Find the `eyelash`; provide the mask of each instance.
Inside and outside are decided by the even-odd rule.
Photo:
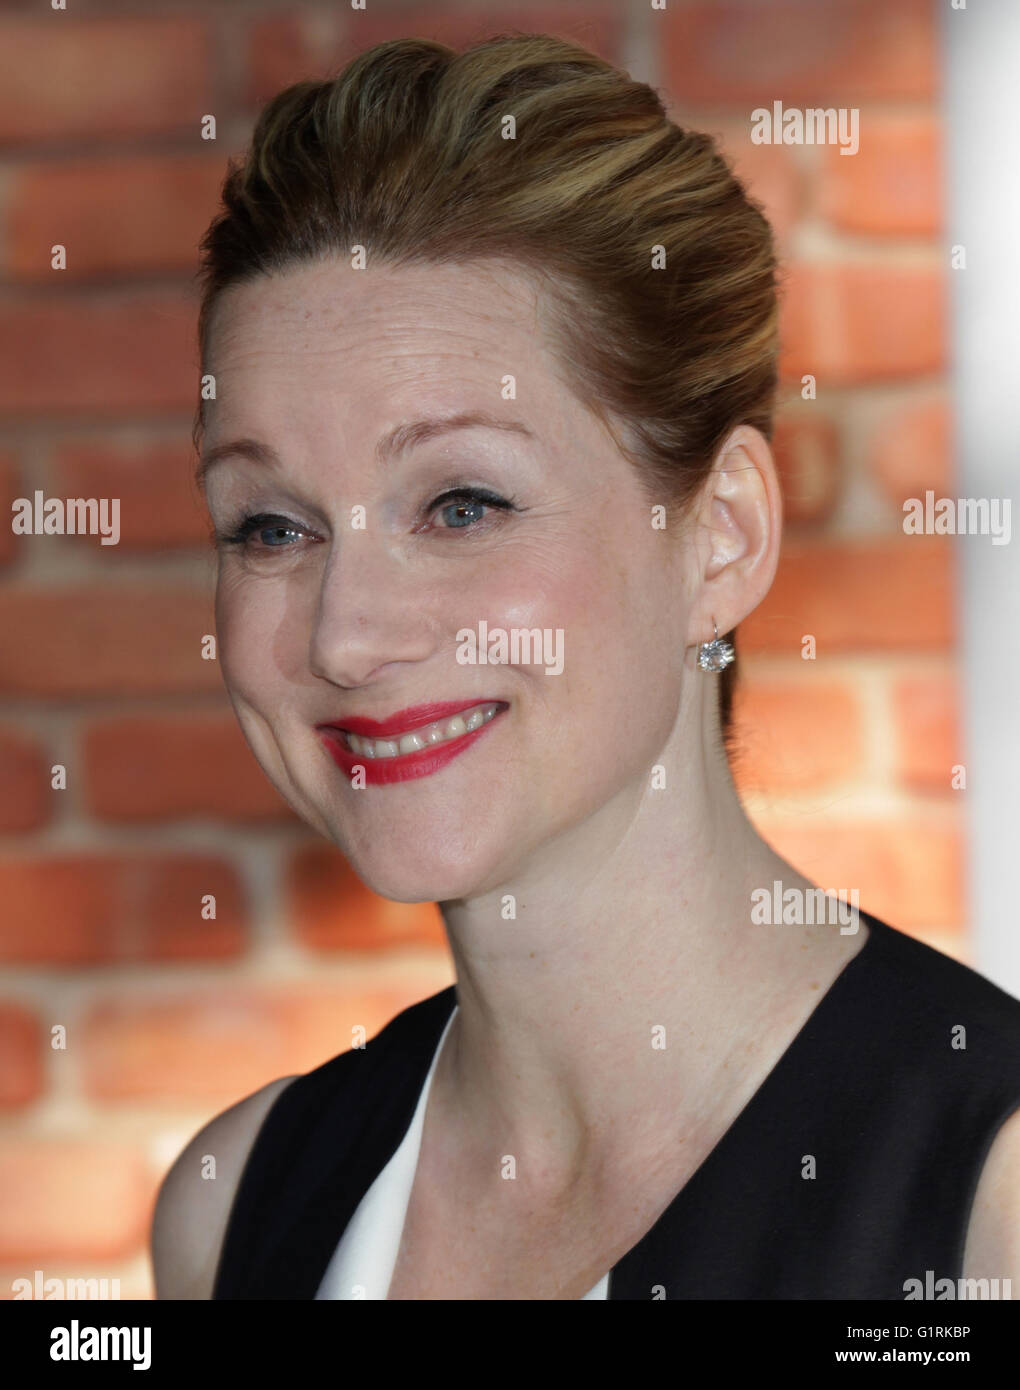
[[[486,489],[471,487],[450,489],[438,495],[427,508],[426,515],[430,516],[438,508],[452,505],[456,502],[464,502],[497,510],[510,511],[518,509],[517,498],[505,498]],[[253,534],[262,530],[290,530],[296,532],[306,529],[281,515],[268,513],[258,513],[245,516],[231,534],[218,536],[216,540],[225,545],[242,546],[247,544]],[[484,517],[478,524],[471,523],[462,527],[444,527],[440,529],[453,531],[478,529],[486,522]],[[266,550],[291,548],[287,546],[267,546]]]

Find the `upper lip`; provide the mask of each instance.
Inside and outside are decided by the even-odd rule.
[[[502,701],[487,700],[483,697],[469,700],[437,702],[409,707],[396,712],[382,720],[352,716],[318,725],[319,729],[332,729],[372,738],[382,738],[405,733],[486,703],[506,704]]]

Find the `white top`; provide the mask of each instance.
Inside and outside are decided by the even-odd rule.
[[[457,1009],[455,1005],[438,1043],[410,1125],[400,1145],[363,1197],[340,1239],[316,1294],[316,1300],[386,1300],[399,1247],[420,1149],[426,1103],[439,1055]],[[582,1299],[587,1300],[604,1300],[608,1298],[609,1276],[608,1272]]]

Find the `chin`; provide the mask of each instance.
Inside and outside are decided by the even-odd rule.
[[[407,903],[435,902],[468,897],[483,890],[490,877],[492,866],[481,862],[481,856],[448,851],[448,859],[438,850],[430,854],[428,846],[416,846],[417,854],[411,856],[394,840],[392,854],[365,853],[339,836],[332,836],[333,841],[344,855],[357,877],[376,894],[391,901]]]
[[[377,874],[364,869],[355,860],[349,860],[355,872],[364,884],[378,895],[394,902],[411,903],[440,902],[469,896],[478,889],[478,878],[461,873],[444,875],[433,870],[415,875],[406,873],[393,874],[392,870],[380,868]]]

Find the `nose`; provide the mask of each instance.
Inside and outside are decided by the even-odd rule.
[[[310,636],[309,665],[312,674],[341,688],[355,688],[368,682],[382,666],[395,662],[419,662],[434,652],[437,642],[437,619],[425,609],[420,575],[366,531],[336,538],[323,569]]]

